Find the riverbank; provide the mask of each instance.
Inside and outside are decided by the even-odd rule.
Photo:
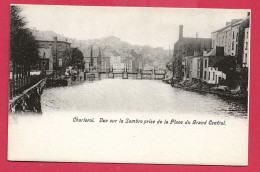
[[[79,75],[73,75],[64,77],[48,78],[46,80],[46,87],[49,88],[55,87],[68,86],[72,86],[77,85],[84,81],[85,80],[84,73],[80,73]]]
[[[180,81],[176,79],[170,78],[172,79],[164,80],[163,81],[164,83],[169,84],[173,87],[181,89],[188,91],[196,92],[213,94],[216,95],[230,99],[235,100],[246,101],[247,103],[248,99],[248,94],[247,92],[241,93],[241,91],[239,90],[231,90],[229,89],[225,86],[219,86],[211,84],[206,84],[208,83],[202,82],[194,83],[190,81]]]
[[[84,81],[84,73],[80,73],[80,74],[72,76],[60,77],[46,77],[41,80],[32,86],[21,93],[17,95],[11,99],[9,99],[9,103],[8,111],[12,114],[16,113],[29,114],[42,114],[41,103],[41,95],[44,89],[49,88],[58,87],[62,87],[73,86],[78,85]]]

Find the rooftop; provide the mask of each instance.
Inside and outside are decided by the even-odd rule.
[[[30,31],[37,41],[54,41],[54,37],[57,37],[57,41],[59,42],[63,42],[70,43],[68,38],[63,36],[63,35],[55,33],[56,32],[50,31],[40,31],[35,29],[31,29]]]
[[[228,28],[236,25],[242,22],[248,18],[248,17],[245,19],[234,19],[225,26],[217,30],[212,32],[212,33],[221,32]]]

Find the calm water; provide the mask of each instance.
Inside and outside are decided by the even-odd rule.
[[[247,106],[241,102],[226,100],[215,95],[209,94],[204,94],[182,90],[171,86],[160,81],[150,80],[133,80],[111,79],[106,79],[98,81],[91,82],[85,82],[79,85],[71,87],[59,87],[45,90],[42,96],[42,107],[43,113],[50,113],[61,110],[64,111],[98,112],[139,112],[172,113],[178,115],[185,114],[204,115],[208,114],[243,118],[247,118]]]

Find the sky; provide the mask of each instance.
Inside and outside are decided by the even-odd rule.
[[[118,37],[122,40],[135,45],[148,45],[154,47],[162,47],[166,49],[173,48],[174,43],[178,40],[179,32],[179,25],[183,25],[184,29],[184,37],[195,37],[197,31],[200,38],[210,38],[212,32],[225,26],[225,23],[234,19],[245,19],[249,10],[225,9],[199,9],[177,8],[162,8],[140,7],[106,7],[72,6],[35,5],[21,5],[22,11],[21,15],[25,18],[28,27],[34,27],[38,30],[45,31],[52,31],[70,38],[75,38],[79,40],[93,39],[97,39],[108,36],[114,36]]]

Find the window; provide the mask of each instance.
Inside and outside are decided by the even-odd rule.
[[[234,38],[234,30],[233,32],[233,40]]]
[[[236,42],[238,42],[238,33],[237,31],[236,38]]]
[[[234,50],[234,41],[232,41],[232,50]]]
[[[247,30],[246,37],[248,40],[248,32]]]
[[[208,80],[210,80],[210,73],[209,71]]]
[[[59,66],[62,66],[62,59],[59,59]]]
[[[246,42],[245,50],[249,49],[248,48],[248,42]]]
[[[247,64],[247,53],[245,53],[245,59],[244,63]]]
[[[204,71],[204,79],[206,79],[207,73],[208,72]]]
[[[207,59],[205,59],[205,62],[204,67],[207,68]]]
[[[213,80],[215,80],[215,72],[213,72]]]

